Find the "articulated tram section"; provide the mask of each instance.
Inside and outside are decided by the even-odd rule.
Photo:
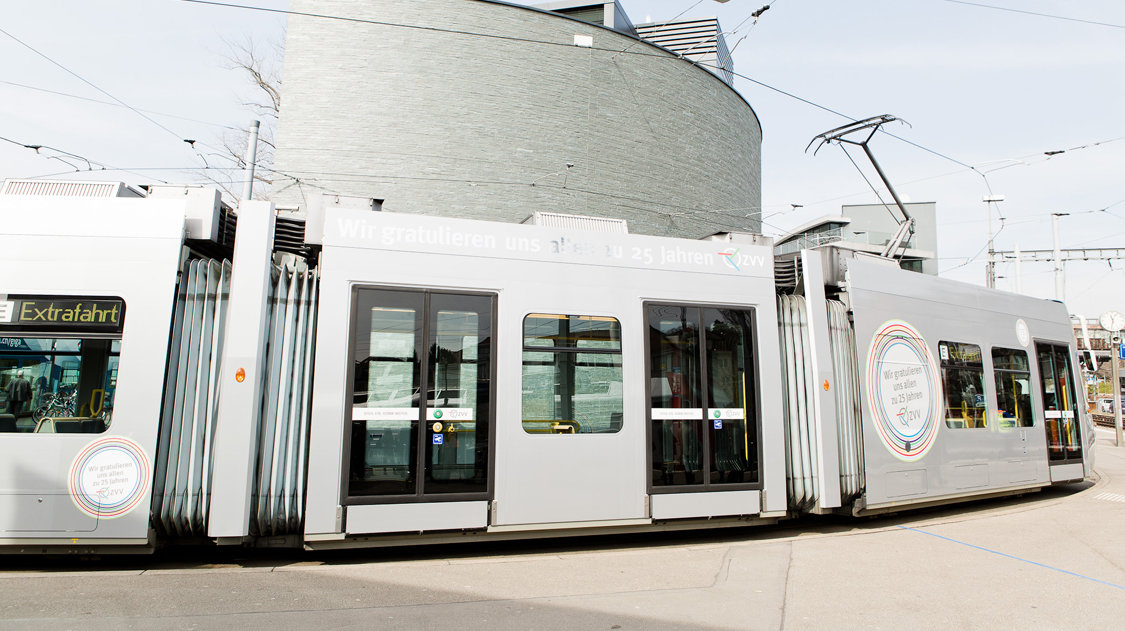
[[[775,257],[769,238],[729,232],[695,240],[629,234],[623,223],[543,216],[518,224],[381,212],[369,201],[327,196],[297,214],[254,201],[232,209],[211,189],[161,185],[142,197],[77,197],[46,194],[0,195],[0,244],[9,262],[0,269],[0,377],[5,399],[0,416],[0,552],[19,553],[146,550],[179,543],[323,548],[680,529],[768,523],[805,513],[861,515],[1033,490],[1091,475],[1094,433],[1077,383],[1073,330],[1064,305],[901,270],[893,260],[823,248]]]

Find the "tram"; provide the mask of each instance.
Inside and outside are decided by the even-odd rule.
[[[0,418],[0,550],[9,553],[143,551],[178,542],[328,548],[747,525],[810,513],[866,514],[1029,491],[1091,475],[1094,435],[1075,380],[1075,344],[1065,305],[904,271],[893,261],[824,248],[775,259],[769,238],[726,232],[699,241],[629,234],[623,222],[564,216],[512,224],[383,212],[376,201],[323,196],[298,213],[251,201],[232,211],[211,188],[160,186],[126,197],[121,186],[52,184],[0,194],[0,400],[29,382],[31,400],[5,400]]]

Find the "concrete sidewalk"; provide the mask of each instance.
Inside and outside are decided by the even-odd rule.
[[[324,628],[509,629],[950,629],[954,628],[1115,629],[1125,618],[1125,448],[1114,448],[1112,432],[1099,431],[1097,481],[1014,499],[866,520],[824,519],[792,526],[639,537],[330,554],[260,562],[207,563],[146,559],[51,566],[25,561],[0,566],[0,629]]]

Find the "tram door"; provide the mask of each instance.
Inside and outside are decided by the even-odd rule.
[[[1068,347],[1063,345],[1039,343],[1036,347],[1040,373],[1049,459],[1051,465],[1078,463],[1082,461],[1082,450],[1075,388]]]
[[[350,504],[487,499],[490,489],[489,457],[492,417],[493,328],[494,296],[359,288],[353,300],[350,439],[344,502]]]
[[[760,481],[752,310],[671,305],[648,305],[648,342],[649,410],[651,450],[651,484],[653,492],[714,491],[748,487]]]

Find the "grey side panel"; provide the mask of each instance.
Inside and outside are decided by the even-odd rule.
[[[985,398],[990,420],[997,408],[990,349],[998,347],[1026,350],[1031,360],[1031,379],[1038,384],[1039,378],[1033,340],[1050,340],[1065,344],[1074,337],[1065,307],[1060,303],[1015,295],[856,260],[851,262],[848,277],[861,378],[863,467],[866,506],[903,505],[935,498],[1029,486],[1027,482],[1013,483],[1012,478],[1028,478],[1027,471],[1034,470],[1032,483],[1049,484],[1042,399],[1036,391],[1032,400],[1038,418],[1035,427],[1003,428],[994,420],[982,428],[950,428],[945,423],[944,393],[940,368],[939,341],[951,341],[979,345],[983,356]],[[896,381],[913,396],[936,398],[936,412],[931,419],[933,438],[924,450],[914,450],[922,441],[904,450],[881,433],[875,416],[879,405],[890,415]],[[917,335],[914,342],[917,352],[930,355],[931,369],[904,381],[894,378],[894,365],[882,363],[875,347],[881,331],[905,327]],[[1030,337],[1017,335],[1019,319],[1025,322]],[[985,469],[965,469],[972,465],[986,465],[987,479],[982,478]]]
[[[651,499],[652,505],[652,516],[653,520],[699,517],[711,517],[759,514],[761,500],[759,490],[704,493],[664,494],[653,495]]]
[[[347,534],[364,534],[402,532],[413,532],[470,529],[484,529],[488,524],[488,501],[477,501],[473,502],[449,502],[354,506],[348,507]]]
[[[0,536],[7,544],[16,539],[54,540],[62,546],[93,540],[140,544],[149,538],[154,461],[157,451],[163,382],[183,239],[185,204],[180,200],[4,197],[0,198],[0,212],[5,217],[0,232],[0,248],[6,260],[20,263],[0,268],[0,292],[18,294],[113,296],[124,300],[126,308],[112,420],[105,434],[60,434],[0,433]],[[95,517],[79,508],[69,492],[69,473],[82,453],[104,439],[127,440],[136,445],[138,459],[144,463],[136,504],[126,513],[110,519]]]

